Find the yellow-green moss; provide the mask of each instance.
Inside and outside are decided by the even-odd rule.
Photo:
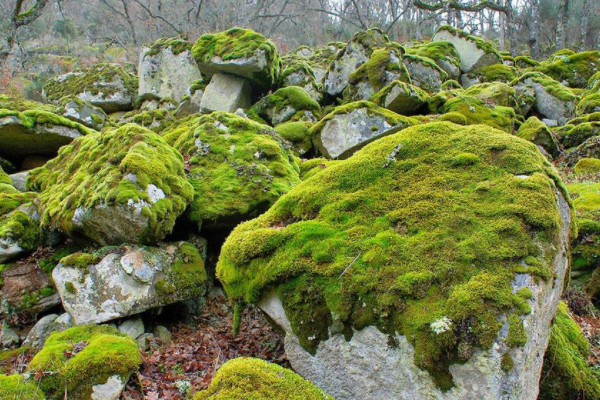
[[[388,83],[386,79],[387,75],[391,73],[395,75],[397,80],[407,82],[411,82],[406,66],[402,63],[401,59],[403,51],[399,46],[386,46],[386,47],[375,49],[372,53],[368,61],[364,63],[349,76],[349,85],[355,85],[362,81],[368,81],[375,93]]]
[[[582,99],[578,104],[576,108],[576,116],[582,116],[586,114],[592,114],[590,113],[600,112],[600,93],[595,93],[586,96],[582,98]]]
[[[445,41],[435,41],[421,44],[411,47],[405,48],[406,53],[428,58],[436,62],[442,61],[453,65],[459,68],[461,64],[460,60],[460,56],[453,43]]]
[[[600,51],[588,51],[586,52],[567,54],[555,54],[548,62],[544,62],[534,68],[535,71],[541,72],[560,82],[566,82],[570,87],[579,88],[585,88],[590,78],[600,70]]]
[[[163,297],[168,297],[174,301],[183,298],[182,294],[187,298],[196,298],[206,293],[207,286],[206,282],[207,278],[204,262],[200,253],[196,247],[192,244],[187,242],[181,242],[178,246],[175,259],[170,267],[165,271],[165,275],[163,279],[157,282],[155,286],[158,294]]]
[[[161,38],[154,42],[144,54],[144,58],[149,56],[153,56],[158,54],[162,50],[167,48],[171,50],[172,54],[177,55],[187,50],[191,50],[192,46],[190,43],[183,39],[178,37],[171,37],[169,38]]]
[[[502,64],[492,64],[494,65],[485,66],[473,71],[469,72],[467,76],[472,79],[477,79],[481,82],[500,82],[509,83],[513,81],[517,76],[515,68]]]
[[[71,144],[60,149],[58,157],[48,162],[45,166],[31,171],[27,181],[28,187],[40,192],[38,209],[42,227],[60,229],[69,234],[78,230],[72,221],[77,208],[90,209],[104,205],[126,205],[130,202],[142,203],[142,214],[148,217],[148,227],[142,238],[130,238],[131,241],[153,242],[161,239],[172,230],[176,219],[185,209],[193,197],[193,189],[184,176],[184,163],[182,157],[159,136],[151,131],[134,124],[128,124],[119,128],[89,135],[75,140]],[[165,197],[154,202],[150,198],[147,190],[150,183],[163,191]]]
[[[300,177],[303,181],[314,175],[318,173],[328,167],[336,164],[341,161],[335,160],[329,160],[321,157],[319,158],[315,158],[303,161],[300,165]]]
[[[584,122],[574,126],[566,126],[563,130],[559,131],[558,139],[565,148],[569,148],[581,145],[582,143],[591,138],[600,135],[600,122],[593,121],[595,122]]]
[[[468,96],[472,96],[480,99],[487,103],[491,103],[497,106],[510,107],[517,109],[517,99],[516,90],[507,84],[500,82],[489,82],[474,85],[465,90],[464,94]]]
[[[307,118],[305,112],[312,114],[311,120],[313,118],[319,119],[321,116],[321,108],[318,102],[313,99],[303,88],[296,86],[289,86],[280,89],[271,94],[265,96],[250,108],[249,115],[255,114],[261,119],[271,121],[273,114],[279,114],[290,107],[296,112],[284,121],[280,122],[295,121],[302,121]]]
[[[297,165],[278,134],[270,127],[230,113],[216,112],[205,116],[193,116],[175,123],[164,132],[165,139],[183,155],[188,165],[186,172],[189,180],[194,188],[195,196],[191,206],[191,219],[200,225],[222,224],[226,226],[237,223],[241,219],[256,215],[264,210],[299,181]]]
[[[540,391],[539,400],[600,399],[600,373],[588,365],[589,344],[576,322],[571,318],[567,306],[561,301],[552,328],[549,344],[544,359],[544,364],[540,382]]]
[[[577,97],[566,87],[559,82],[544,74],[540,72],[529,72],[514,80],[511,84],[511,86],[530,80],[541,85],[545,88],[548,93],[562,101],[567,102],[572,101],[576,101]]]
[[[334,399],[312,383],[304,379],[292,371],[275,364],[253,358],[237,358],[224,363],[216,373],[209,388],[196,394],[193,400],[237,400],[241,399],[264,400],[332,400]]]
[[[6,400],[45,400],[46,398],[43,392],[32,380],[27,380],[23,375],[11,375],[9,376],[0,374],[0,398]]]
[[[119,375],[124,382],[139,367],[141,360],[136,342],[130,337],[107,325],[89,325],[71,328],[63,332],[53,333],[46,341],[43,348],[32,360],[28,366],[28,371],[40,377],[39,386],[50,399],[63,399],[66,392],[70,400],[89,400],[92,392],[92,386],[105,383],[110,376]]]
[[[451,99],[446,102],[442,108],[442,113],[447,113],[456,112],[462,114],[466,119],[468,124],[482,124],[511,133],[513,131],[516,118],[515,110],[510,107],[497,106],[489,105],[482,100],[471,96],[459,96]]]
[[[347,334],[371,325],[386,333],[399,332],[415,347],[415,364],[431,372],[437,383],[446,388],[449,381],[448,364],[461,360],[458,346],[489,348],[498,335],[501,316],[521,313],[511,288],[515,273],[512,268],[526,258],[548,268],[558,246],[560,222],[554,191],[557,186],[566,197],[566,192],[554,168],[531,143],[486,126],[460,126],[449,123],[433,123],[409,128],[371,143],[348,159],[331,165],[301,183],[281,198],[262,216],[237,226],[223,245],[217,267],[217,275],[230,298],[236,302],[258,302],[267,289],[276,288],[295,333],[308,351],[313,351],[333,326]],[[452,329],[442,335],[433,333],[429,326],[443,316],[452,320]]]
[[[421,112],[426,106],[429,95],[423,90],[416,86],[399,80],[395,80],[373,95],[369,100],[378,105],[397,112],[403,115],[412,115]],[[386,106],[387,101],[387,97],[393,90],[397,99]]]
[[[305,154],[313,148],[312,141],[312,137],[310,131],[310,129],[314,123],[303,121],[291,121],[275,126],[275,131],[282,137],[292,143],[293,147],[299,155]]]
[[[578,175],[600,174],[600,159],[594,158],[581,158],[577,163],[574,168],[574,172]]]
[[[521,55],[522,56],[517,56],[515,59],[515,65],[519,68],[525,69],[527,68],[531,68],[535,67],[539,65],[539,62],[529,57]]]
[[[492,53],[497,55],[499,61],[502,60],[502,57],[493,44],[481,38],[469,34],[464,31],[455,28],[447,25],[439,27],[437,31],[446,31],[454,35],[470,41],[475,43],[476,47],[483,51],[487,53]]]
[[[522,124],[516,134],[517,136],[536,144],[540,146],[553,156],[557,156],[559,153],[559,146],[554,136],[545,124],[536,117],[530,117],[526,122]]]

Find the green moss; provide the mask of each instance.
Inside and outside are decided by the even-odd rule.
[[[223,245],[217,267],[217,275],[232,301],[256,303],[271,287],[281,291],[282,301],[293,330],[310,351],[328,334],[323,321],[331,321],[329,328],[351,335],[353,329],[375,326],[385,333],[404,335],[414,347],[416,365],[431,372],[439,385],[447,388],[450,381],[448,365],[463,359],[458,353],[458,346],[490,348],[501,328],[500,317],[519,313],[515,299],[524,297],[512,293],[511,284],[515,277],[514,266],[529,257],[547,269],[557,250],[560,221],[553,188],[566,192],[554,168],[531,143],[485,126],[463,127],[448,123],[432,123],[409,128],[371,143],[348,159],[329,166],[305,180],[281,198],[263,215],[236,227]],[[431,325],[445,317],[450,320],[452,328],[436,334]],[[302,324],[298,321],[315,321],[315,324]],[[291,290],[297,284],[298,292]]]
[[[491,103],[497,106],[510,107],[517,109],[517,98],[516,91],[513,87],[501,82],[490,82],[488,83],[483,83],[474,85],[465,90],[464,94],[468,96],[472,96],[480,99],[487,103]]]
[[[173,125],[164,132],[165,139],[183,155],[189,167],[186,172],[189,180],[194,188],[195,196],[191,206],[191,219],[200,225],[236,224],[240,219],[255,215],[270,205],[299,181],[297,165],[279,135],[271,127],[228,113],[216,112],[206,116],[192,116]]]
[[[591,90],[593,92],[598,92],[600,89],[600,71],[592,75],[588,81],[587,89]]]
[[[577,163],[574,168],[574,172],[578,175],[600,174],[600,159],[594,158],[581,158]]]
[[[260,118],[264,120],[273,121],[273,115],[280,115],[285,112],[290,113],[289,109],[290,107],[295,111],[292,115],[279,122],[296,121],[302,121],[308,119],[319,119],[321,115],[321,108],[318,102],[313,99],[303,88],[296,86],[290,86],[279,89],[273,93],[265,96],[250,108],[249,114],[255,114]],[[310,116],[305,115],[308,111]]]
[[[570,87],[579,88],[585,88],[592,76],[600,70],[600,52],[596,51],[586,51],[588,52],[555,54],[548,62],[544,62],[533,69],[541,72],[560,82],[566,82]]]
[[[224,363],[216,373],[209,388],[196,394],[193,400],[230,400],[237,399],[270,400],[274,399],[285,400],[303,399],[308,400],[333,400],[333,398],[325,393],[312,383],[304,379],[292,371],[259,359],[251,358],[237,358]]]
[[[441,87],[442,91],[446,91],[456,89],[462,89],[462,87],[459,82],[458,82],[455,80],[448,80],[444,82],[443,82]]]
[[[170,49],[173,55],[177,55],[185,51],[191,50],[192,46],[190,43],[183,39],[176,37],[169,38],[161,38],[154,42],[144,54],[143,58],[156,55],[164,49]]]
[[[323,158],[313,158],[315,159],[304,160],[300,165],[300,179],[305,180],[325,169],[340,162],[341,161],[335,160],[330,160]]]
[[[69,255],[63,258],[59,261],[63,266],[70,267],[74,267],[80,269],[87,269],[88,266],[97,264],[102,258],[95,254],[86,253],[78,252]]]
[[[432,60],[428,58],[412,54],[405,54],[403,57],[403,62],[406,63],[412,63],[410,62],[418,63],[435,71],[440,75],[440,79],[443,83],[448,77],[448,74],[442,69]]]
[[[514,86],[518,83],[521,83],[529,80],[533,82],[537,83],[541,85],[545,88],[548,93],[562,101],[566,102],[575,101],[577,100],[577,96],[576,96],[566,87],[559,82],[539,72],[530,72],[523,75],[512,82],[510,86]]]
[[[483,124],[493,128],[500,129],[508,133],[513,132],[516,115],[513,108],[500,106],[488,106],[488,104],[478,98],[469,96],[461,96],[450,99],[446,102],[442,108],[442,113],[447,113],[456,112],[462,114],[466,119],[468,124]]]
[[[68,392],[68,398],[74,400],[88,400],[92,392],[92,386],[105,383],[110,376],[119,375],[124,382],[139,366],[141,361],[137,345],[132,338],[107,325],[89,325],[70,328],[63,332],[53,333],[46,341],[43,348],[29,363],[28,371],[40,377],[39,386],[50,399],[62,399]]]
[[[75,96],[85,92],[95,95],[102,93],[107,97],[114,94],[114,90],[104,84],[106,82],[113,82],[117,80],[121,81],[126,91],[131,94],[136,94],[138,89],[138,77],[132,74],[124,67],[118,64],[104,63],[94,65],[86,69],[78,69],[68,74],[53,79],[49,79],[44,85],[44,92],[48,100],[53,101],[57,101],[64,96],[73,95]]]
[[[439,64],[440,61],[448,63],[460,68],[460,56],[453,43],[444,41],[435,41],[433,42],[429,42],[412,47],[406,48],[406,54],[410,54],[428,58]]]
[[[509,83],[513,81],[517,77],[516,72],[514,68],[503,64],[494,64],[488,66],[482,67],[476,70],[470,72],[466,75],[472,79],[477,79],[481,82],[502,82]]]
[[[161,239],[172,230],[176,219],[186,208],[193,196],[192,188],[185,178],[183,158],[159,136],[153,132],[133,124],[128,124],[119,128],[75,139],[71,144],[60,149],[58,157],[50,161],[43,167],[33,170],[28,177],[27,186],[40,192],[38,209],[42,227],[60,229],[69,234],[78,230],[73,221],[74,214],[78,208],[85,210],[105,205],[121,205],[127,208],[131,202],[141,204],[142,214],[148,217],[147,231],[139,238],[130,238],[131,241],[153,242]],[[148,192],[150,184],[164,192],[164,198],[152,200]],[[103,244],[105,238],[94,238]]]
[[[275,131],[282,137],[292,143],[294,150],[300,155],[306,154],[308,152],[313,148],[312,141],[312,137],[309,129],[312,127],[313,123],[304,121],[299,121],[295,122],[293,121],[280,124],[275,127]]]
[[[458,112],[448,112],[450,113],[446,113],[439,116],[439,121],[445,121],[460,125],[469,125],[469,124],[466,117],[462,114]]]
[[[5,109],[22,112],[28,110],[33,110],[44,111],[53,113],[57,112],[56,106],[49,104],[45,104],[37,102],[32,100],[28,100],[17,97],[4,94],[0,94],[0,109]]]
[[[590,367],[588,363],[589,349],[589,344],[578,325],[569,314],[567,306],[561,301],[552,328],[549,344],[544,359],[544,363],[540,385],[539,400],[570,399],[582,398],[589,399],[600,399],[600,375],[597,370]]]
[[[539,62],[531,58],[526,56],[520,55],[515,58],[515,65],[519,68],[524,68],[522,69],[529,68],[533,68],[539,65]]]
[[[575,126],[569,127],[567,126],[563,131],[559,132],[559,136],[558,138],[561,143],[565,148],[569,148],[579,146],[587,140],[593,137],[600,135],[600,122],[585,122]]]
[[[523,322],[519,316],[512,313],[508,318],[508,330],[507,343],[512,347],[521,347],[525,345],[527,341],[527,335],[524,327]]]
[[[396,79],[405,82],[411,82],[406,66],[401,62],[402,52],[397,46],[388,46],[383,48],[379,48],[373,51],[368,61],[364,63],[350,75],[348,80],[350,85],[355,85],[362,81],[368,81],[374,92],[378,91],[388,84],[388,75],[393,74]],[[350,90],[353,87],[349,86]]]
[[[32,204],[38,196],[34,193],[28,192],[21,193],[12,186],[12,182],[8,176],[0,168],[0,239],[8,243],[17,243],[22,250],[27,251],[35,249],[40,242],[40,233],[37,219],[34,216],[34,212],[32,208]]]
[[[260,53],[264,53],[267,63],[266,68],[256,73],[252,76],[257,82],[267,87],[271,86],[279,79],[280,67],[279,55],[276,46],[262,35],[249,29],[244,29],[235,27],[220,33],[202,35],[195,43],[192,48],[192,53],[199,64],[210,65],[214,57],[218,57],[222,61],[236,60],[256,56]]]
[[[395,80],[373,95],[369,100],[376,104],[403,115],[412,115],[423,111],[427,103],[429,96],[425,91],[416,86],[403,82],[399,80]],[[394,101],[388,101],[388,97],[390,93],[394,93]]]
[[[545,124],[536,117],[530,117],[526,122],[522,124],[516,134],[517,136],[536,144],[540,146],[553,156],[558,156],[559,152],[559,146],[554,136]]]
[[[483,51],[487,53],[492,53],[497,55],[499,61],[503,58],[491,42],[486,41],[480,38],[469,34],[464,31],[455,28],[447,25],[445,25],[438,28],[438,32],[442,31],[446,31],[450,33],[455,36],[457,36],[475,43],[476,47]]]
[[[163,297],[169,297],[175,301],[182,298],[181,294],[185,294],[187,298],[196,298],[205,294],[207,285],[206,284],[207,276],[203,259],[197,248],[193,244],[185,242],[181,242],[178,246],[176,258],[171,266],[166,272],[164,278],[155,284],[157,293]]]
[[[590,113],[600,112],[600,93],[595,93],[586,96],[582,98],[582,99],[579,103],[576,108],[576,116],[582,116],[586,114],[592,114]]]
[[[3,399],[9,400],[13,399],[28,400],[45,400],[46,398],[41,389],[37,387],[35,383],[27,379],[21,375],[11,375],[9,376],[0,374],[0,392]]]
[[[510,372],[514,367],[514,362],[512,356],[507,352],[503,354],[501,361],[501,369],[506,372]]]

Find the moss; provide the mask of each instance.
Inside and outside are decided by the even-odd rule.
[[[192,116],[173,125],[164,132],[165,139],[181,153],[188,162],[187,176],[195,191],[195,196],[191,206],[191,220],[201,225],[215,226],[221,224],[228,225],[238,223],[240,218],[246,218],[264,210],[299,181],[297,166],[292,156],[285,148],[286,144],[272,128],[233,114],[221,112],[217,112],[204,116]]]
[[[440,115],[439,120],[440,121],[445,121],[460,125],[469,125],[469,124],[466,117],[462,114],[458,112],[451,112]]]
[[[300,165],[300,177],[303,181],[314,175],[327,168],[340,162],[341,161],[335,160],[330,160],[323,158],[313,158],[315,159],[304,160]]]
[[[490,82],[488,83],[483,83],[474,85],[465,90],[464,94],[468,96],[472,96],[480,99],[487,103],[491,103],[497,106],[510,107],[517,109],[517,96],[516,91],[513,87],[501,82]]]
[[[600,91],[600,71],[592,75],[588,81],[587,88],[593,92],[597,92]]]
[[[508,318],[508,330],[507,343],[512,347],[521,347],[525,345],[527,341],[527,335],[524,326],[523,322],[519,316],[512,313]]]
[[[312,137],[310,131],[310,129],[314,123],[303,121],[293,121],[280,124],[275,127],[275,131],[283,138],[292,143],[294,150],[300,155],[306,154],[308,152],[313,148],[312,141]]]
[[[280,69],[279,55],[276,46],[262,35],[249,29],[244,29],[235,27],[220,33],[208,34],[202,35],[195,43],[192,48],[192,53],[199,64],[210,65],[214,57],[218,57],[222,61],[231,61],[240,59],[253,57],[263,53],[267,62],[266,68],[258,72],[254,73],[253,78],[258,83],[267,87],[273,86],[279,77]]]
[[[578,325],[569,314],[567,306],[561,301],[552,328],[549,344],[544,359],[544,363],[540,385],[539,400],[562,399],[575,399],[579,398],[600,399],[600,375],[597,370],[590,367],[588,363],[589,349],[589,344]]]
[[[536,144],[540,146],[553,156],[558,156],[559,152],[559,147],[555,137],[545,124],[536,117],[530,117],[526,122],[522,124],[516,134],[517,136]]]
[[[28,110],[36,110],[49,112],[54,113],[57,111],[56,106],[49,104],[45,104],[30,100],[23,99],[15,96],[11,96],[4,94],[0,94],[0,109],[5,109],[22,112]]]
[[[501,369],[506,372],[510,372],[514,367],[514,362],[512,356],[507,352],[503,354],[501,361]]]
[[[460,67],[460,56],[453,43],[445,41],[433,41],[417,45],[413,47],[406,48],[406,54],[410,54],[428,58],[438,63],[441,61],[451,64],[457,67]]]
[[[532,68],[537,66],[541,63],[531,58],[526,56],[520,55],[515,58],[515,65],[519,68],[524,68],[522,69],[528,68]]]
[[[593,137],[600,135],[600,122],[586,122],[570,127],[566,127],[563,131],[559,132],[559,136],[558,138],[561,143],[565,148],[569,148],[581,145],[583,143],[587,140]]]
[[[350,85],[355,85],[362,81],[368,81],[374,92],[377,92],[389,83],[389,75],[393,75],[395,79],[410,83],[411,81],[407,70],[401,59],[402,55],[402,51],[396,46],[387,46],[387,47],[375,49],[372,53],[368,61],[365,62],[350,75],[348,80]]]
[[[582,99],[578,104],[576,108],[576,116],[582,116],[586,114],[592,114],[590,113],[600,112],[600,93],[595,93],[586,96],[582,98]]]
[[[513,109],[509,107],[495,106],[489,106],[483,101],[477,98],[468,96],[462,96],[449,99],[442,108],[443,113],[447,113],[456,112],[462,114],[466,119],[468,124],[483,124],[493,128],[500,129],[509,133],[513,131],[516,115]]]
[[[238,399],[269,400],[273,399],[286,400],[333,400],[333,398],[325,393],[312,383],[304,379],[292,371],[259,359],[251,358],[237,358],[224,363],[216,373],[209,388],[196,394],[193,400],[229,400]]]
[[[3,399],[9,400],[13,399],[28,400],[45,400],[46,398],[41,389],[37,387],[35,383],[26,379],[23,375],[11,375],[9,376],[0,374],[0,392]]]
[[[470,72],[466,75],[472,79],[477,79],[481,82],[502,82],[509,83],[513,81],[517,77],[515,69],[506,65],[502,64],[494,64],[488,66],[482,67],[476,70]]]
[[[286,111],[291,107],[294,113],[280,122],[295,121],[303,121],[307,118],[314,119],[319,119],[321,115],[321,108],[318,102],[313,99],[303,88],[296,86],[290,86],[279,89],[271,94],[265,96],[250,108],[249,114],[256,114],[259,118],[273,122],[273,115],[280,115]],[[307,117],[305,112],[309,112],[311,116]]]
[[[78,252],[69,255],[63,258],[59,261],[61,265],[68,267],[72,267],[80,269],[87,269],[88,266],[97,264],[102,258],[95,254],[86,253]]]
[[[169,38],[162,38],[155,41],[143,55],[144,58],[156,55],[164,49],[170,49],[172,54],[177,55],[186,51],[191,50],[192,46],[190,43],[183,39],[176,37]]]
[[[130,238],[131,241],[153,242],[161,239],[172,230],[176,219],[185,209],[193,197],[193,191],[184,174],[184,165],[182,157],[159,136],[148,130],[133,124],[128,124],[119,128],[75,139],[71,144],[60,149],[58,157],[50,161],[43,167],[33,170],[28,177],[27,186],[40,192],[38,209],[41,227],[60,229],[69,234],[78,230],[73,221],[74,214],[78,208],[85,210],[105,205],[116,205],[129,206],[132,202],[141,204],[142,214],[148,217],[147,229],[141,238]],[[164,198],[156,200],[149,197],[149,185],[153,185],[164,193]],[[93,238],[102,242],[105,238]]]
[[[64,96],[73,95],[78,95],[88,91],[93,95],[97,95],[101,93],[106,97],[114,94],[114,89],[106,85],[107,82],[112,82],[121,81],[126,91],[131,94],[136,94],[138,89],[138,78],[124,67],[118,64],[105,63],[94,65],[86,69],[78,69],[68,74],[53,79],[49,79],[44,85],[44,92],[47,99],[51,101],[57,101]]]
[[[27,251],[35,249],[40,242],[40,234],[38,222],[34,217],[34,213],[32,209],[32,202],[36,201],[37,195],[31,192],[19,192],[12,186],[12,182],[9,176],[3,172],[0,167],[0,239],[9,243],[17,243],[22,250]]]
[[[412,115],[421,112],[425,108],[429,95],[423,90],[416,86],[397,80],[395,80],[370,97],[370,101],[376,104],[403,115]],[[394,101],[388,101],[388,97],[390,93],[394,93]]]
[[[574,172],[578,175],[600,174],[600,159],[594,158],[581,158],[577,163],[574,168]]]
[[[447,387],[449,380],[448,364],[465,359],[458,354],[458,346],[490,348],[501,328],[500,317],[521,313],[515,309],[517,295],[512,293],[511,283],[516,277],[512,267],[528,257],[547,269],[556,252],[560,221],[553,188],[566,192],[554,168],[531,143],[485,126],[463,127],[448,123],[432,123],[409,128],[371,143],[348,159],[331,165],[305,180],[281,198],[264,215],[235,227],[223,246],[217,266],[217,275],[232,301],[255,303],[271,288],[284,291],[284,307],[295,334],[312,350],[328,333],[322,329],[328,314],[332,325],[351,335],[353,329],[375,326],[385,333],[404,335],[414,347],[416,365],[431,372],[440,386]],[[444,316],[452,321],[452,329],[442,334],[433,333],[430,325]],[[315,324],[299,324],[307,320],[319,322]],[[290,289],[297,284],[299,295]]]
[[[405,54],[403,57],[403,62],[406,63],[412,63],[410,62],[418,63],[435,71],[440,75],[440,79],[443,83],[448,77],[448,74],[442,69],[432,60],[428,58],[412,54]]]
[[[472,42],[481,50],[487,53],[493,53],[497,55],[499,60],[503,58],[496,49],[492,43],[480,38],[469,34],[464,31],[455,28],[447,25],[445,25],[438,28],[437,32],[446,31],[454,35]]]
[[[512,82],[510,86],[514,86],[518,83],[529,81],[542,85],[548,93],[562,101],[566,102],[575,101],[577,100],[577,96],[576,96],[566,87],[559,82],[539,72],[530,72],[523,75]]]
[[[560,82],[566,82],[570,87],[579,88],[585,88],[590,78],[600,70],[600,51],[588,51],[586,52],[568,54],[556,54],[547,62],[543,62],[533,70],[541,72]]]
[[[459,82],[458,82],[455,80],[448,80],[444,82],[443,81],[441,88],[442,91],[446,91],[456,89],[462,89],[462,87]]]
[[[181,294],[184,293],[187,298],[196,298],[202,296],[206,291],[206,286],[207,276],[203,259],[197,248],[193,244],[186,242],[181,242],[178,246],[175,259],[170,267],[166,272],[165,277],[155,285],[158,294],[164,297],[168,297],[176,301],[182,298]]]
[[[88,325],[71,328],[63,332],[53,333],[46,341],[43,348],[31,361],[28,366],[28,371],[39,376],[39,386],[50,399],[62,399],[68,392],[68,398],[75,400],[88,400],[92,392],[92,386],[105,383],[110,376],[119,375],[124,382],[139,366],[141,361],[136,342],[130,337],[107,325]]]

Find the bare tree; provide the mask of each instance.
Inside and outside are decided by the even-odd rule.
[[[567,35],[567,26],[569,14],[570,0],[560,0],[557,29],[556,40],[556,48],[561,49],[566,47],[567,41],[566,37]]]
[[[583,51],[586,47],[589,29],[589,18],[591,5],[589,0],[583,0],[582,13],[581,23],[580,38],[580,44],[579,49]]]

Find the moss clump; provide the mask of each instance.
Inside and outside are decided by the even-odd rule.
[[[581,175],[600,174],[600,159],[594,158],[581,158],[577,163],[574,168],[574,172],[578,175],[583,176]]]
[[[548,128],[545,124],[536,117],[530,117],[526,122],[522,124],[516,134],[517,136],[534,143],[540,146],[552,156],[558,156],[560,152],[558,143],[552,132]]]
[[[327,168],[340,162],[341,161],[335,160],[331,160],[323,158],[315,158],[303,161],[300,165],[300,179],[305,180],[320,172]]]
[[[600,89],[600,71],[596,73],[588,80],[588,83],[587,88],[593,92],[598,92]]]
[[[475,97],[467,96],[461,96],[450,99],[446,102],[442,108],[442,113],[449,113],[454,112],[462,114],[466,119],[468,124],[482,124],[511,133],[513,131],[516,118],[515,112],[513,108],[500,106],[490,106],[482,100]]]
[[[39,387],[33,382],[27,380],[23,375],[11,375],[9,376],[0,374],[0,390],[1,398],[7,400],[44,400],[47,398]]]
[[[185,40],[178,37],[173,37],[169,38],[162,38],[155,41],[143,55],[144,58],[156,55],[164,49],[170,49],[173,55],[177,55],[186,51],[191,50],[192,46],[190,43]]]
[[[193,244],[186,242],[180,242],[176,251],[176,257],[169,269],[166,270],[164,278],[154,284],[159,295],[169,298],[174,301],[184,298],[196,298],[205,294],[207,277],[204,261],[201,254]]]
[[[413,115],[422,112],[426,107],[429,95],[423,90],[413,85],[397,80],[391,83],[372,96],[370,100],[376,104],[402,115]]]
[[[549,344],[544,359],[544,363],[540,385],[539,400],[570,399],[584,398],[589,399],[600,399],[600,373],[588,365],[589,344],[578,325],[570,316],[567,306],[561,301],[552,328]]]
[[[514,367],[514,361],[511,355],[507,352],[503,354],[501,361],[501,369],[506,372],[507,372],[511,371]]]
[[[582,99],[579,103],[576,108],[576,116],[582,116],[586,114],[592,114],[590,113],[600,112],[600,93],[595,93],[586,96],[582,98]]]
[[[293,372],[278,365],[254,358],[238,358],[229,361],[222,365],[216,373],[209,388],[196,394],[193,400],[227,400],[239,399],[270,400],[274,399],[283,400],[333,400],[333,398],[313,384]]]
[[[510,83],[512,87],[519,83],[524,83],[533,82],[542,85],[548,93],[560,100],[566,102],[576,101],[577,97],[566,87],[559,82],[544,74],[539,72],[530,72],[523,75]]]
[[[483,83],[488,82],[500,82],[509,83],[513,81],[517,77],[516,72],[514,68],[503,64],[495,64],[493,65],[485,66],[470,72],[466,75],[471,79],[476,79]]]
[[[18,244],[21,249],[25,251],[30,251],[37,247],[40,241],[40,233],[37,219],[34,217],[35,213],[32,204],[38,196],[34,193],[30,192],[21,193],[12,186],[12,182],[9,176],[0,168],[0,240],[6,244]]]
[[[28,187],[41,192],[39,198],[39,210],[41,227],[59,229],[69,234],[77,232],[80,228],[74,222],[75,213],[110,206],[123,208],[124,219],[131,213],[140,212],[147,220],[147,227],[140,237],[118,238],[123,241],[136,242],[152,242],[161,239],[172,230],[176,219],[185,209],[193,197],[193,189],[185,178],[183,158],[159,136],[153,132],[133,124],[127,124],[122,127],[76,139],[70,145],[62,147],[57,158],[30,173],[27,183]],[[81,233],[103,244],[116,239],[105,232],[85,229]],[[162,191],[162,196],[150,195]],[[137,206],[141,211],[135,211]]]
[[[491,103],[497,106],[510,107],[517,109],[517,96],[516,91],[513,87],[501,82],[490,82],[488,83],[483,83],[472,86],[465,90],[464,94],[468,96],[472,96],[480,99],[487,103]]]
[[[533,68],[541,64],[537,61],[529,57],[520,55],[522,56],[517,56],[515,59],[515,65],[519,68],[525,69],[528,68]]]
[[[443,69],[445,69],[445,63],[451,64],[460,69],[461,62],[460,61],[460,56],[453,43],[445,41],[433,41],[411,47],[405,49],[406,53],[422,57],[425,57],[434,61]]]
[[[403,50],[396,46],[385,46],[387,47],[377,49],[373,51],[369,59],[357,69],[349,76],[349,85],[345,92],[345,96],[351,100],[358,100],[347,91],[357,90],[352,86],[364,81],[369,82],[373,92],[377,92],[393,80],[399,80],[405,82],[411,82],[408,72],[401,59]]]
[[[67,256],[63,258],[59,261],[61,265],[68,267],[72,267],[80,269],[86,269],[88,266],[97,264],[102,259],[96,254],[84,253],[80,252],[76,252]]]
[[[310,129],[314,123],[303,121],[298,121],[296,122],[287,122],[275,126],[275,131],[282,137],[291,143],[292,143],[294,149],[298,155],[303,155],[309,152],[313,148],[312,141],[312,137],[310,131]]]
[[[86,69],[78,69],[72,72],[47,81],[44,85],[44,92],[47,99],[54,102],[65,96],[71,95],[76,96],[86,93],[94,95],[98,95],[102,94],[104,98],[108,98],[118,90],[114,85],[116,82],[120,82],[127,93],[133,95],[137,93],[138,87],[138,80],[137,76],[131,73],[123,65],[108,63],[103,63],[94,65]]]
[[[40,376],[39,386],[50,399],[62,399],[68,392],[68,398],[75,400],[89,400],[92,392],[92,386],[106,383],[109,377],[118,375],[124,383],[139,366],[141,361],[137,345],[132,338],[107,325],[93,326],[89,325],[71,328],[63,332],[53,333],[46,341],[43,348],[32,360],[28,366],[28,371]]]
[[[202,35],[195,43],[192,48],[192,53],[200,67],[210,73],[214,72],[210,67],[217,59],[225,65],[227,61],[233,61],[246,58],[257,57],[264,57],[266,62],[265,67],[259,71],[252,73],[252,76],[244,76],[253,80],[258,84],[267,87],[273,86],[278,81],[280,70],[280,64],[279,55],[275,44],[270,41],[262,35],[249,29],[244,29],[235,27],[220,33]],[[237,69],[234,64],[231,70],[225,71],[235,74]],[[247,69],[243,67],[240,69]]]
[[[19,97],[6,95],[7,94],[0,94],[0,109],[4,109],[22,112],[28,110],[33,110],[44,111],[54,113],[58,112],[55,105],[49,104],[40,103],[32,100],[23,99]]]
[[[589,51],[585,52],[568,54],[556,54],[547,62],[543,62],[533,70],[541,72],[560,82],[564,82],[571,87],[578,88],[586,88],[588,82],[592,76],[600,70],[600,51]]]
[[[235,225],[241,219],[247,218],[261,212],[292,187],[299,182],[297,166],[286,145],[277,133],[270,127],[230,113],[217,112],[204,116],[192,116],[173,125],[164,132],[165,139],[183,155],[188,165],[186,174],[196,193],[191,205],[191,219],[199,225],[211,227]]]
[[[277,288],[294,332],[311,352],[315,350],[319,340],[328,336],[327,330],[315,331],[314,324],[302,324],[298,321],[318,321],[321,329],[328,314],[332,323],[347,332],[373,325],[386,333],[404,335],[415,348],[415,365],[432,372],[439,385],[446,386],[449,379],[448,364],[462,360],[457,346],[489,348],[498,336],[501,316],[519,313],[511,287],[514,277],[513,266],[528,257],[543,266],[551,265],[558,244],[560,221],[554,191],[557,186],[566,195],[566,191],[552,166],[531,143],[485,126],[463,127],[448,123],[433,123],[409,128],[371,143],[348,159],[331,165],[304,181],[281,198],[262,216],[237,226],[223,245],[216,272],[230,298],[236,302],[258,302],[268,288]],[[440,335],[432,331],[431,324],[444,317],[450,319],[452,328]],[[306,295],[297,297],[290,288],[295,285]]]
[[[442,91],[445,91],[457,89],[463,89],[459,82],[458,82],[455,80],[448,80],[444,82],[441,87]]]
[[[600,135],[600,122],[586,122],[573,126],[565,126],[564,130],[560,130],[558,138],[561,143],[565,148],[569,148],[581,145],[583,143],[587,140],[596,136]]]
[[[318,120],[321,115],[321,108],[318,102],[313,99],[303,88],[296,86],[290,86],[279,89],[275,92],[264,97],[249,109],[249,115],[255,115],[262,119],[269,121],[274,125],[285,122],[290,121]]]
[[[475,43],[476,47],[485,52],[486,53],[492,53],[497,55],[498,60],[502,60],[502,56],[500,54],[496,49],[493,44],[485,40],[470,34],[466,33],[466,32],[447,25],[445,25],[438,28],[437,32],[446,31],[453,35],[467,40]]]

